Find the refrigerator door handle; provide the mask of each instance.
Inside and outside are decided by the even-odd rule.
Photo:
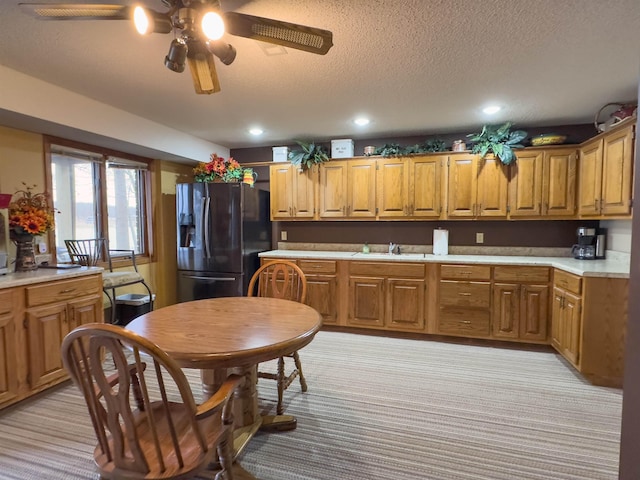
[[[234,277],[219,277],[203,276],[187,275],[183,275],[184,278],[187,278],[201,280],[222,281],[234,281],[237,279]]]
[[[205,201],[205,205],[203,209],[204,215],[204,243],[205,249],[204,247],[206,257],[211,257],[209,236],[210,232],[209,231],[210,209],[210,202],[212,198],[208,197],[202,201]]]

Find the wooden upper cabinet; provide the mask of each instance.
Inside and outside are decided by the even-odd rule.
[[[447,156],[418,156],[409,158],[378,159],[377,176],[377,206],[379,218],[402,218],[406,219],[419,218],[439,218],[442,212],[441,203],[441,181],[442,164],[447,161]]]
[[[318,168],[314,167],[305,171],[289,163],[283,163],[282,165],[270,165],[271,214],[272,220],[311,219],[315,218],[315,191],[317,182]]]
[[[542,215],[551,217],[562,216],[574,216],[576,212],[576,194],[577,150],[572,147],[568,149],[564,148],[550,149],[545,150],[544,157],[543,180],[543,204]]]
[[[413,218],[439,218],[442,213],[442,201],[441,192],[443,165],[446,165],[447,156],[426,156],[424,157],[415,157],[408,160],[409,179],[408,186],[408,198],[409,216]]]
[[[509,209],[510,217],[566,217],[575,215],[576,176],[577,153],[575,147],[533,150],[524,150],[517,152],[517,160],[511,167],[511,177],[509,187]]]
[[[320,208],[319,214],[320,218],[375,218],[376,214],[375,208],[376,192],[376,160],[367,159],[363,160],[346,160],[326,162],[320,166],[320,190],[319,194]]]
[[[507,169],[497,158],[489,157],[482,159],[475,155],[463,154],[449,156],[448,191],[448,213],[449,218],[466,217],[507,217],[508,180]]]
[[[605,136],[603,140],[603,156],[601,210],[601,215],[629,215],[631,211],[632,174],[634,157],[633,153],[634,147],[633,143],[635,126],[631,125]]]
[[[631,216],[633,164],[634,159],[633,144],[635,133],[635,124],[630,124],[623,128],[618,128],[584,144],[580,150],[579,179],[578,212],[581,217],[602,217],[611,216],[626,217]]]
[[[409,167],[408,162],[404,159],[395,158],[393,159],[384,159],[378,160],[377,173],[377,200],[378,216],[381,218],[390,218],[405,217],[409,215]]]
[[[474,217],[476,211],[477,183],[476,178],[477,160],[475,155],[467,154],[451,155],[448,161],[448,180],[447,213],[448,217]]]
[[[509,204],[511,217],[530,216],[534,217],[542,215],[542,198],[543,184],[542,177],[544,157],[544,152],[540,150],[534,151],[517,151],[517,161],[511,167],[511,176],[509,186]]]
[[[579,171],[579,182],[578,209],[580,215],[599,215],[600,195],[602,180],[602,156],[603,148],[602,139],[600,138],[593,141],[588,142],[580,148]]]

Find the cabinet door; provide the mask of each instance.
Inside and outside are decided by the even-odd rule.
[[[291,194],[293,166],[288,163],[280,165],[270,165],[270,194],[271,216],[271,220],[284,219],[290,219],[293,213],[292,208],[292,199]]]
[[[516,163],[511,166],[511,176],[509,184],[509,208],[511,217],[531,216],[533,217],[540,216],[542,212],[543,170],[544,152],[540,150],[536,151],[518,151]]]
[[[306,304],[312,307],[322,315],[323,324],[336,325],[338,322],[337,314],[338,310],[337,279],[336,275],[312,275],[306,274],[307,284],[307,289]]]
[[[476,180],[476,156],[466,154],[464,155],[450,155],[448,165],[448,173],[447,216],[452,218],[463,217],[474,217],[476,213],[477,181]]]
[[[291,165],[292,174],[291,172],[292,209],[293,217],[307,219],[313,219],[315,215],[315,192],[317,183],[318,171],[317,165],[305,171]]]
[[[347,184],[347,161],[332,161],[321,164],[320,168],[320,186],[319,197],[320,203],[319,214],[321,218],[337,218],[346,216],[348,203],[347,198],[348,191]]]
[[[102,296],[95,296],[93,297],[88,297],[68,303],[68,315],[69,321],[67,322],[68,330],[65,334],[82,325],[93,323],[103,323],[103,311]]]
[[[29,377],[28,382],[31,389],[35,389],[66,376],[63,366],[60,351],[62,341],[68,330],[67,302],[35,308],[28,309],[26,313],[27,326],[28,362]]]
[[[633,164],[633,125],[604,137],[603,148],[602,189],[600,211],[602,215],[629,215],[631,211],[632,174]]]
[[[584,145],[580,150],[578,204],[578,213],[581,215],[598,215],[599,209],[602,180],[602,164],[603,146],[602,139],[598,139]]]
[[[348,194],[347,215],[352,218],[374,218],[376,215],[376,160],[352,160],[347,163],[348,167],[348,177],[347,188]]]
[[[579,363],[580,351],[581,321],[581,298],[566,291],[564,295],[563,314],[564,323],[563,338],[563,355],[577,367]]]
[[[11,401],[18,396],[18,384],[17,373],[19,360],[16,354],[17,337],[16,336],[16,319],[13,311],[15,303],[14,300],[15,290],[0,291],[0,405]]]
[[[576,174],[577,154],[575,150],[557,149],[545,151],[543,194],[543,210],[542,214],[546,216],[574,216],[576,212]]]
[[[502,164],[498,158],[489,157],[487,158],[478,160],[477,179],[477,200],[476,215],[484,217],[507,217],[508,193],[508,182],[507,167]]]
[[[493,288],[492,328],[493,337],[500,338],[517,339],[519,335],[520,311],[520,285],[516,284],[512,284],[496,283]]]
[[[549,287],[546,285],[521,285],[519,321],[519,338],[523,340],[538,341],[546,341],[547,337],[547,330],[549,303]]]
[[[355,277],[351,276],[349,282],[350,295],[349,308],[349,314],[347,320],[347,325],[377,327],[384,327],[384,278],[380,277]]]
[[[416,218],[439,218],[442,213],[441,183],[442,167],[446,162],[448,157],[444,156],[431,156],[429,157],[418,157],[409,160],[408,167],[409,171],[408,192],[409,216]]]
[[[377,206],[379,218],[386,218],[405,217],[410,214],[409,209],[408,190],[409,182],[408,178],[409,169],[408,162],[403,159],[386,159],[378,161],[377,172]]]
[[[386,311],[385,326],[390,329],[396,328],[402,330],[423,330],[425,326],[425,281],[417,279],[392,279],[387,279]]]
[[[563,309],[564,297],[564,290],[554,287],[552,296],[551,339],[551,344],[559,353],[563,353],[563,345],[564,313]]]

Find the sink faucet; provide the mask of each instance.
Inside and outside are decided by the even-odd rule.
[[[391,242],[389,244],[389,248],[388,252],[390,255],[395,254],[400,254],[400,246]]]

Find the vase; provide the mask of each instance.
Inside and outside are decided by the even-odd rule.
[[[36,270],[37,266],[35,254],[34,240],[34,236],[29,234],[14,234],[11,236],[16,246],[15,272],[24,272]]]

